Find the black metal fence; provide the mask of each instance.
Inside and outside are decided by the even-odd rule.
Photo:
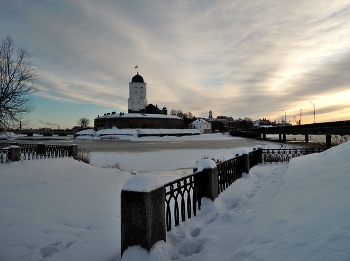
[[[221,163],[217,164],[218,180],[218,191],[219,195],[222,192],[233,183],[233,182],[242,177],[242,168],[241,163],[242,159],[241,155]]]
[[[201,198],[199,194],[200,179],[195,177],[201,174],[201,172],[198,172],[179,179],[175,180],[164,185],[165,191],[165,204],[166,208],[165,211],[166,225],[167,231],[171,230],[172,223],[173,224],[178,227],[181,217],[181,221],[185,221],[186,217],[190,219],[192,215],[196,217],[197,208],[200,209],[201,205]],[[170,210],[173,209],[173,212]],[[174,222],[172,219],[173,216]]]
[[[70,146],[52,145],[39,144],[35,145],[29,145],[27,144],[20,147],[20,156],[21,160],[26,160],[47,158],[51,158],[68,157],[70,154]]]
[[[28,160],[48,158],[73,157],[77,157],[77,145],[71,144],[73,145],[46,145],[42,143],[34,144],[28,144],[6,143],[0,143],[0,163],[7,162],[11,160],[11,149],[14,145],[19,147],[19,151],[18,160]]]
[[[8,162],[9,160],[9,151],[10,150],[1,148],[0,151],[0,163]]]
[[[228,187],[237,180],[241,178],[244,172],[249,172],[249,169],[261,163],[278,163],[289,162],[291,158],[297,157],[313,153],[322,152],[328,148],[299,148],[297,149],[255,149],[249,153],[247,158],[248,162],[244,162],[246,158],[242,155],[236,155],[236,157],[217,164],[218,188],[218,194],[222,193]],[[178,179],[164,185],[165,189],[165,207],[166,227],[168,231],[171,230],[172,225],[178,226],[180,222],[190,218],[196,215],[201,206],[201,197],[199,188],[201,187],[199,175],[203,175],[201,171]],[[245,167],[245,164],[248,164],[248,171]]]
[[[262,154],[263,152],[262,159],[262,163],[277,163],[288,162],[293,158],[306,155],[309,154],[315,153],[319,153],[324,151],[328,149],[326,148],[296,148],[292,149],[263,149]]]

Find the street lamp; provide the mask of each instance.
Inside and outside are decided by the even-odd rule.
[[[315,105],[312,101],[308,101],[313,104],[314,112],[314,125],[315,123]]]

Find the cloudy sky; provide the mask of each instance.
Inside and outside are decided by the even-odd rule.
[[[301,123],[312,123],[315,104],[316,122],[350,120],[350,0],[197,0],[191,1],[175,0],[171,1],[151,0],[97,0],[0,0],[0,36],[2,40],[9,34],[18,46],[27,48],[33,55],[32,62],[41,68],[41,77],[37,83],[40,90],[33,96],[36,108],[29,116],[29,126],[41,127],[58,125],[62,128],[73,127],[81,116],[89,118],[92,126],[94,117],[110,111],[126,112],[129,83],[136,72],[135,65],[147,83],[147,102],[173,110],[191,111],[197,117],[207,117],[210,109],[215,117],[224,115],[236,118],[249,117],[253,119],[266,118],[279,121],[285,117],[292,123],[302,114]]]

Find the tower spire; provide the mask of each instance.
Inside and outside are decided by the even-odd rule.
[[[137,70],[137,75],[138,73],[138,65],[135,66],[135,67]]]

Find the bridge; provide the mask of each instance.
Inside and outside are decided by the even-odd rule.
[[[266,128],[262,127],[245,131],[241,131],[241,136],[246,137],[260,137],[262,136],[263,140],[266,140],[266,134],[278,134],[281,141],[286,142],[286,135],[305,135],[305,142],[309,142],[309,135],[326,135],[326,146],[331,148],[331,135],[350,135],[350,120],[345,121],[326,122],[310,124],[285,126],[267,127]],[[239,132],[235,131],[231,131],[230,134],[234,136],[238,136]]]

